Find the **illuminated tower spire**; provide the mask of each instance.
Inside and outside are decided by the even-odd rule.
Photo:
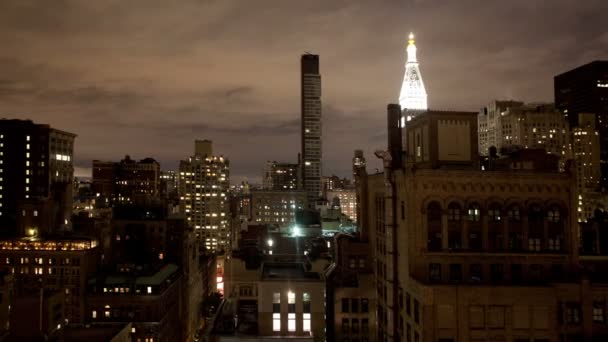
[[[418,111],[427,110],[427,95],[419,68],[416,56],[416,47],[413,33],[410,33],[409,36],[407,50],[407,61],[405,65],[405,74],[400,94],[399,101],[402,109],[409,111]]]

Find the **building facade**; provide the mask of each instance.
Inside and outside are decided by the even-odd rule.
[[[276,190],[291,191],[300,189],[300,175],[301,169],[299,164],[285,163],[279,163],[275,161],[267,161],[264,173],[263,184],[263,188],[266,190]]]
[[[161,186],[160,185],[160,164],[152,158],[146,158],[139,161],[136,161],[127,156],[119,162],[93,160],[92,164],[93,178],[91,187],[96,196],[96,205],[99,207],[110,207],[115,205],[130,204],[160,199]]]
[[[593,216],[595,209],[597,209],[595,198],[599,195],[600,189],[601,172],[600,167],[600,142],[599,133],[596,127],[596,119],[594,114],[580,113],[578,116],[578,122],[577,126],[572,128],[572,152],[576,174],[577,198],[577,216],[579,222],[584,222]]]
[[[65,316],[70,323],[83,323],[85,319],[86,286],[88,278],[98,271],[98,240],[86,238],[64,238],[43,240],[27,238],[0,241],[0,268],[4,274],[12,274],[15,280],[16,288],[20,291],[33,291],[39,294],[40,290],[60,293],[64,301],[65,311]]]
[[[566,159],[571,157],[570,150],[570,131],[568,123],[561,112],[556,109],[553,104],[527,104],[515,101],[494,101],[481,110],[478,116],[478,133],[479,155],[488,156],[490,147],[495,147],[499,152],[503,149],[515,146],[523,148],[543,148],[548,152],[562,157],[562,170]]]
[[[363,223],[369,230],[375,263],[374,270],[377,281],[378,325],[377,341],[405,340],[410,341],[483,341],[488,340],[521,341],[576,341],[593,337],[603,340],[608,332],[605,325],[605,284],[592,282],[580,272],[579,243],[575,204],[575,179],[571,173],[557,173],[557,157],[546,157],[552,163],[536,163],[524,154],[506,157],[489,170],[481,171],[477,162],[476,113],[428,112],[410,121],[406,130],[408,159],[401,161],[399,129],[389,111],[389,157],[384,157],[385,173],[367,176],[366,207],[370,209],[364,214]]]
[[[321,175],[322,173],[322,130],[321,85],[321,76],[319,73],[319,55],[306,54],[301,56],[301,119],[302,177],[303,187],[307,192],[307,197],[308,203],[311,207],[319,199],[322,193]]]
[[[70,226],[73,195],[72,193],[74,168],[73,163],[73,154],[75,134],[51,128],[49,125],[36,124],[31,121],[1,119],[0,124],[0,229],[3,235],[19,236],[25,234],[27,230],[31,230],[40,235]],[[26,226],[23,222],[23,211],[26,207],[31,208],[31,212],[38,216],[38,212],[47,211],[49,215],[40,218],[36,224]]]
[[[286,227],[294,224],[296,217],[296,211],[306,208],[307,202],[307,193],[304,191],[278,191],[252,190],[250,194],[250,221],[259,224],[272,224],[281,227]]]
[[[207,251],[214,251],[222,249],[230,243],[230,234],[228,221],[229,217],[229,203],[228,198],[229,184],[229,160],[221,156],[213,155],[212,142],[208,140],[195,141],[195,154],[187,160],[181,160],[179,169],[180,177],[179,181],[180,213],[184,215],[190,225],[194,228],[197,235]]]
[[[579,122],[578,116],[582,113],[590,113],[595,114],[596,122],[596,129],[598,130],[600,139],[601,181],[601,185],[604,189],[608,187],[608,61],[594,61],[563,73],[554,77],[554,87],[555,103],[558,109],[566,116],[571,128],[578,126]]]
[[[357,222],[356,197],[356,191],[353,187],[353,189],[336,189],[331,191],[327,191],[327,199],[330,203],[336,198],[338,198],[341,213],[349,217],[353,222]]]

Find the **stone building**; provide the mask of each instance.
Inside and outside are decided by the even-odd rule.
[[[406,153],[402,151],[398,105],[389,105],[389,151],[378,155],[384,160],[384,173],[367,176],[367,180],[358,183],[363,186],[362,223],[368,231],[375,260],[374,269],[377,285],[378,341],[404,340],[409,341],[577,341],[593,337],[603,341],[607,337],[606,321],[605,283],[591,281],[594,269],[589,266],[581,273],[574,196],[575,180],[569,172],[557,173],[557,159],[538,162],[525,153],[505,157],[483,172],[478,164],[476,113],[428,111],[409,121],[405,131]]]

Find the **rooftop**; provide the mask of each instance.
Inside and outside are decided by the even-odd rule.
[[[310,272],[306,271],[304,265],[301,263],[264,263],[262,266],[262,280],[293,280],[314,281],[321,280],[320,274],[316,272]]]

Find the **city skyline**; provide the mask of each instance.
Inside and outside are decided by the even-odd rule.
[[[233,181],[261,179],[265,160],[295,162],[299,147],[299,56],[306,51],[320,54],[323,78],[324,174],[350,175],[352,151],[363,147],[372,171],[378,165],[370,152],[385,145],[383,130],[385,104],[398,102],[408,32],[416,33],[419,58],[431,109],[477,110],[494,98],[551,102],[553,97],[553,76],[593,60],[607,58],[602,48],[608,43],[608,34],[601,29],[601,16],[608,8],[603,1],[586,1],[584,6],[575,1],[487,3],[463,2],[438,5],[436,1],[387,2],[382,6],[341,2],[304,4],[269,2],[265,8],[250,9],[246,4],[231,2],[184,2],[180,7],[171,4],[106,2],[73,4],[67,1],[45,8],[21,2],[0,2],[0,37],[5,43],[0,55],[0,102],[4,103],[0,117],[29,119],[78,134],[74,164],[80,168],[90,168],[92,159],[117,160],[128,154],[137,159],[153,156],[166,169],[176,169],[179,160],[195,139],[212,139],[218,152],[232,159]],[[454,29],[436,22],[459,24]]]

